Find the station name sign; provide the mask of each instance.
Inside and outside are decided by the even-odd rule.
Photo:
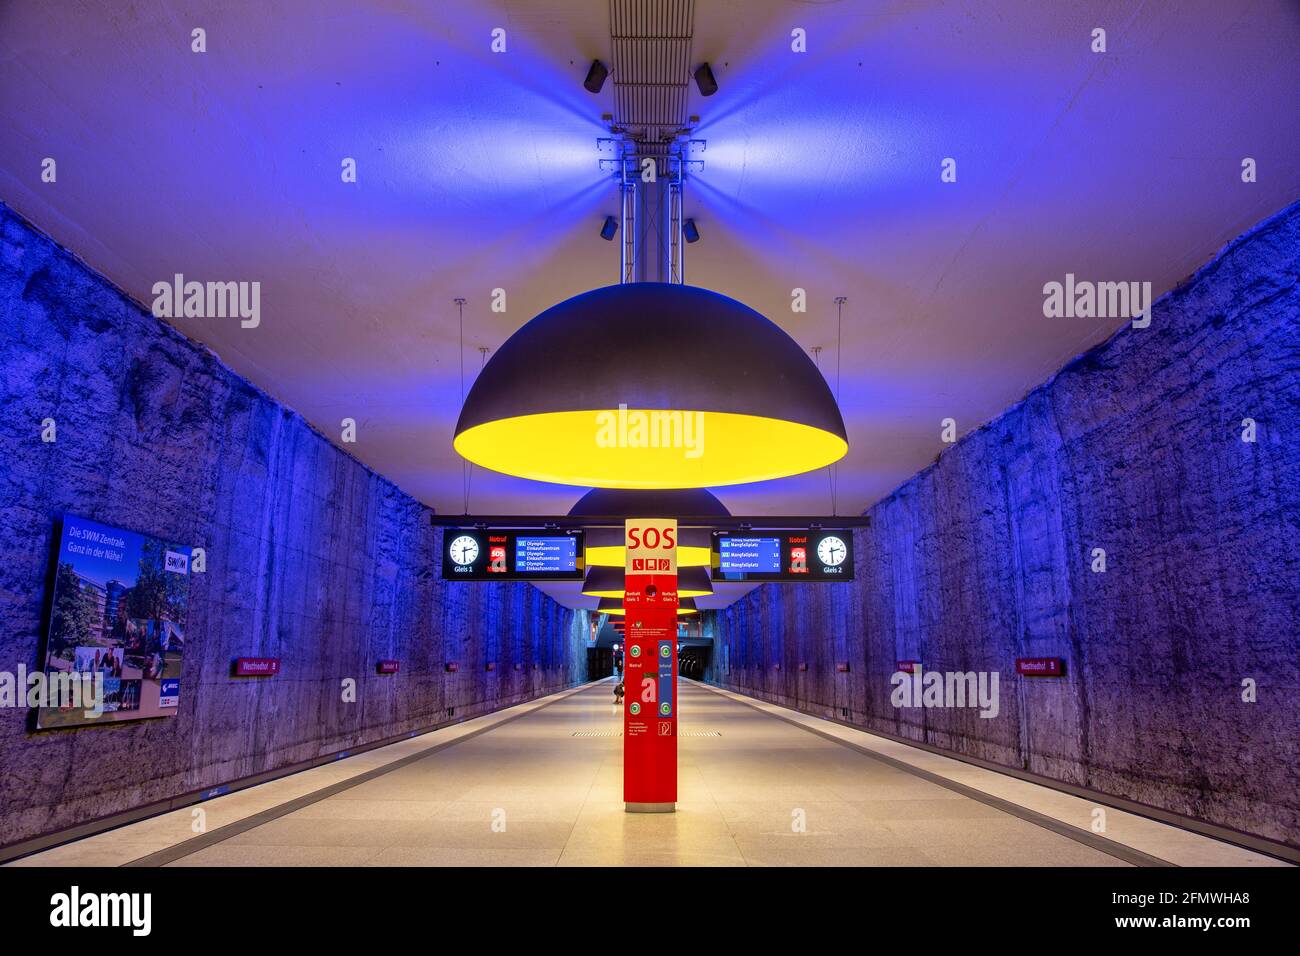
[[[1015,662],[1017,675],[1036,677],[1057,677],[1064,676],[1065,670],[1065,662],[1063,658],[1047,657],[1031,657],[1029,658],[1017,658]]]
[[[232,667],[233,676],[276,676],[280,670],[280,658],[265,658],[239,657],[234,660]]]
[[[797,530],[763,530],[713,533],[711,567],[713,581],[774,581],[803,582],[852,581],[854,576],[852,531],[837,529],[801,529]]]
[[[477,581],[506,580],[552,581],[583,580],[585,570],[584,533],[580,531],[561,531],[502,529],[470,529],[448,528],[443,532],[442,557],[442,576],[444,580]]]

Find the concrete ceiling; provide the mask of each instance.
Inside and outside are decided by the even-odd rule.
[[[610,58],[608,0],[416,0],[239,2],[14,0],[0,5],[0,197],[145,304],[154,282],[171,277],[262,282],[262,325],[243,330],[236,320],[174,320],[178,327],[337,441],[344,416],[360,423],[352,454],[444,514],[464,509],[462,464],[451,448],[464,364],[467,386],[481,358],[537,312],[569,296],[616,281],[618,245],[597,238],[600,221],[617,208],[614,184],[596,165],[601,113],[613,111],[612,83],[594,97],[580,87],[591,58]],[[1084,279],[1151,281],[1157,295],[1173,287],[1236,235],[1300,196],[1300,4],[1275,0],[1156,3],[1131,0],[1085,4],[747,0],[697,0],[692,58],[712,63],[721,91],[689,100],[708,150],[686,198],[704,238],[687,249],[686,280],[737,297],[777,321],[838,380],[851,449],[838,471],[838,511],[857,514],[936,457],[944,417],[965,432],[994,417],[1076,354],[1113,333],[1124,320],[1044,319],[1042,285],[1071,272]],[[734,513],[827,513],[832,507],[827,473],[716,491]],[[470,511],[562,513],[585,491],[474,471]],[[790,52],[792,28],[807,30],[807,54]],[[341,182],[342,158],[356,158],[359,182]],[[958,182],[939,181],[943,158],[957,159]],[[58,160],[57,183],[40,182],[43,158]],[[1107,53],[1090,52],[1092,28],[1107,30]],[[1241,182],[1242,158],[1257,160],[1258,183]],[[834,297],[848,297],[838,350]],[[207,53],[190,52],[192,28],[206,30]],[[807,289],[808,312],[791,312],[793,288]],[[489,51],[493,28],[507,30],[507,52]],[[506,289],[507,312],[490,311],[494,288]],[[455,296],[466,297],[462,350]]]

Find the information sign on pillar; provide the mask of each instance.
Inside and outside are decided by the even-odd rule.
[[[624,744],[624,799],[627,812],[671,812],[675,810],[677,775],[677,614],[678,604],[676,553],[678,529],[676,519],[644,518],[625,521]]]

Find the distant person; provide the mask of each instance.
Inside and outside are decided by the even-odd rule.
[[[625,692],[624,683],[620,680],[616,685],[614,689],[614,701],[615,705],[620,705],[623,700]]]

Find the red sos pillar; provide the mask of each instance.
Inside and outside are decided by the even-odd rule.
[[[628,519],[625,524],[624,745],[624,809],[629,812],[675,812],[677,781],[677,613],[678,605],[676,560],[677,524],[675,519]]]

